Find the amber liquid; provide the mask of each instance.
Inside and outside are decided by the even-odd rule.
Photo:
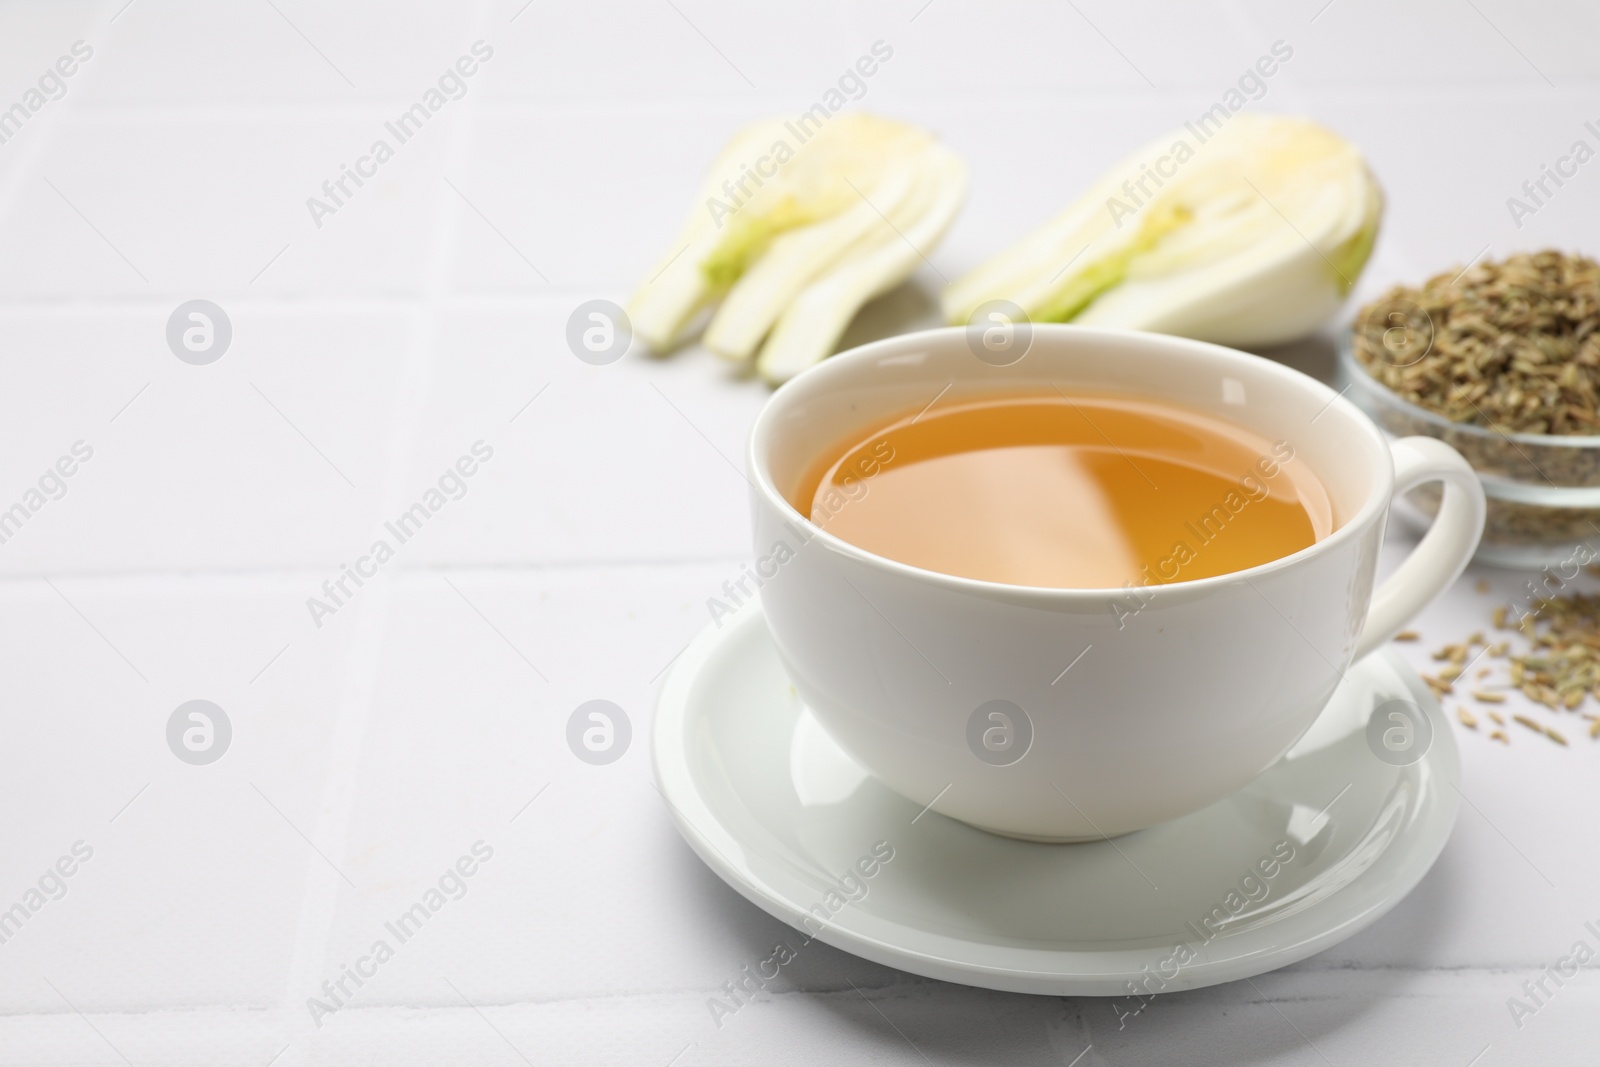
[[[1327,492],[1287,442],[1273,442],[1236,425],[1174,405],[1131,397],[1054,391],[972,398],[913,412],[840,443],[811,467],[791,502],[826,531],[874,554],[929,570],[1000,583],[1061,588],[1110,588],[1184,581],[1244,570],[1303,550],[1330,532],[1333,518]]]

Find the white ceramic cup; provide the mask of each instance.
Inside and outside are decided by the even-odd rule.
[[[1328,387],[1279,363],[1219,346],[1158,334],[1036,325],[1025,357],[1003,368],[978,359],[959,327],[889,338],[836,356],[778,389],[754,424],[749,455],[761,601],[776,645],[802,701],[860,765],[915,804],[1004,835],[1047,841],[1096,839],[1140,829],[1199,809],[1241,788],[1286,753],[1311,726],[1354,659],[1384,643],[1459,575],[1475,550],[1484,521],[1484,495],[1471,467],[1451,448],[1432,438],[1406,438],[1389,445],[1368,417]],[[815,526],[786,499],[820,453],[897,415],[975,393],[1054,386],[1171,400],[1287,443],[1326,487],[1333,506],[1333,532],[1308,548],[1249,570],[1137,590],[1076,590],[1006,585],[928,571],[859,549]],[[1392,496],[1435,479],[1444,483],[1443,503],[1433,527],[1395,573],[1374,591],[1375,568]]]

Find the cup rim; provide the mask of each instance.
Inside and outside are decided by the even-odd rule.
[[[1212,576],[1158,584],[1092,588],[1021,585],[965,577],[911,565],[869,551],[830,533],[797,510],[774,484],[767,463],[767,438],[778,411],[801,389],[823,377],[842,377],[879,356],[931,344],[964,343],[964,327],[944,326],[902,334],[861,345],[832,356],[780,386],[764,404],[751,428],[745,453],[754,488],[787,519],[801,523],[810,541],[817,540],[838,554],[906,578],[973,595],[1087,605],[1123,597],[1133,588],[1147,604],[1153,599],[1174,600],[1286,570],[1352,540],[1388,508],[1394,485],[1393,461],[1383,467],[1365,502],[1347,521],[1325,537],[1294,553],[1248,568]],[[1097,340],[1129,341],[1150,347],[1185,350],[1228,361],[1245,374],[1270,377],[1326,395],[1325,411],[1338,407],[1384,456],[1390,456],[1389,446],[1374,422],[1345,396],[1317,379],[1271,359],[1221,345],[1171,335],[1137,330],[1088,327],[1062,323],[1033,323],[1033,345],[1049,335],[1091,343]]]

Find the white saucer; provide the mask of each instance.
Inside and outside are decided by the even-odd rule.
[[[1286,757],[1238,794],[1183,819],[1107,841],[1064,846],[1000,838],[918,807],[875,781],[837,747],[800,703],[787,679],[757,603],[697,637],[675,665],[657,707],[652,748],[659,787],[688,843],[717,874],[763,910],[828,944],[876,962],[937,979],[1007,991],[1057,995],[1144,995],[1237,980],[1292,963],[1348,938],[1383,915],[1417,884],[1441,851],[1456,818],[1459,759],[1451,728],[1415,672],[1390,651],[1356,663],[1313,729]],[[1421,759],[1402,767],[1378,759],[1367,739],[1369,717],[1391,699],[1419,706],[1432,725],[1432,741]]]

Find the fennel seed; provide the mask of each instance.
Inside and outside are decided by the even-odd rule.
[[[1600,487],[1600,449],[1517,443],[1508,434],[1584,437],[1600,435],[1600,262],[1550,249],[1440,274],[1417,287],[1396,287],[1358,312],[1351,345],[1352,356],[1381,387],[1430,414],[1378,403],[1370,412],[1392,435],[1435,435],[1455,447],[1478,472],[1530,484]],[[1600,521],[1600,508],[1535,503],[1492,497],[1488,503],[1483,544],[1566,546],[1590,538]],[[1431,518],[1441,498],[1437,486],[1423,486],[1409,499]],[[1440,427],[1431,414],[1457,425]]]
[[[1409,402],[1457,422],[1512,432],[1559,435],[1600,433],[1600,262],[1549,250],[1478,263],[1460,274],[1445,271],[1416,288],[1395,287],[1358,313],[1353,353],[1375,379]],[[1397,326],[1415,334],[1416,343],[1431,342],[1420,360],[1399,359],[1392,346]]]

